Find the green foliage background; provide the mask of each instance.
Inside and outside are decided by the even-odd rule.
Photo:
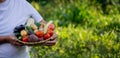
[[[51,47],[45,46],[34,47],[31,52],[31,58],[120,58],[120,0],[28,0],[37,10],[43,17],[46,21],[53,20],[56,26],[56,31],[58,35],[58,37],[56,45]]]

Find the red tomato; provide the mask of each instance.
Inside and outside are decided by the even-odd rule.
[[[50,33],[49,35],[48,33],[44,35],[44,40],[51,38],[50,37]]]
[[[38,31],[35,33],[38,38],[39,36],[39,38],[44,36],[44,32],[42,31]]]
[[[28,36],[27,36],[23,38],[22,39],[23,42],[28,42]]]
[[[48,27],[48,29],[54,30],[55,29],[55,25],[54,24],[50,24]]]
[[[54,30],[49,29],[48,31],[48,35],[49,33],[51,37],[52,36],[54,32],[52,31]]]

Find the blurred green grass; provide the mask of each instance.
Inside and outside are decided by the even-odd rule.
[[[33,58],[120,58],[120,17],[120,12],[119,7],[120,1],[118,0],[49,0],[29,0],[31,3],[43,17],[46,21],[53,20],[56,26],[56,31],[58,35],[58,37],[56,45],[51,47],[45,46],[37,47],[33,47],[36,49],[32,49],[31,53],[31,57],[35,56],[37,56]]]

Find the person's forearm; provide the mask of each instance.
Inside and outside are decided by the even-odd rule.
[[[2,3],[6,0],[0,0],[0,3]]]
[[[0,36],[0,44],[7,43],[8,42],[7,39],[9,39],[9,36]]]

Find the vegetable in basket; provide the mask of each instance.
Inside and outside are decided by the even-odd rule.
[[[38,40],[38,38],[34,33],[31,27],[30,26],[26,26],[26,28],[28,32],[28,41],[31,42],[37,42]]]

